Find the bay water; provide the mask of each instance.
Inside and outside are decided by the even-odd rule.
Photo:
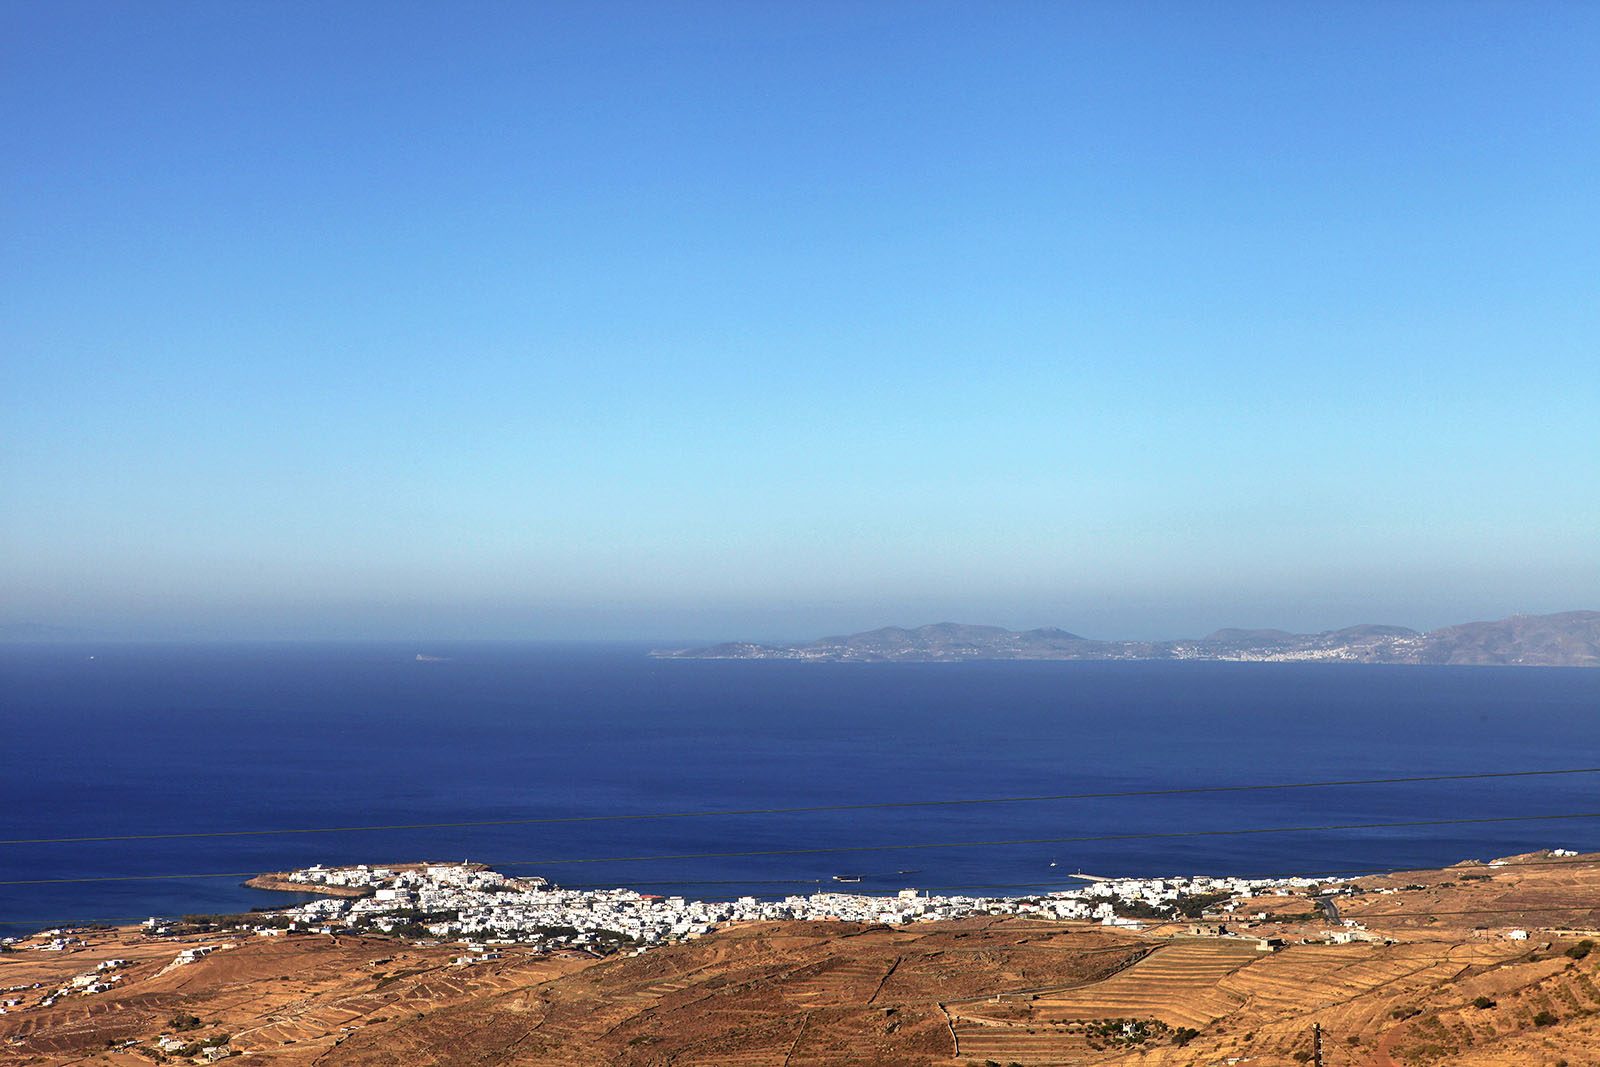
[[[975,894],[1019,895],[1075,885],[1069,875],[1284,874],[1439,865],[1555,847],[1600,849],[1596,774],[1580,774],[670,818],[631,818],[658,814],[1156,791],[1582,768],[1600,762],[1600,670],[1182,662],[992,662],[859,664],[651,659],[640,644],[280,644],[0,645],[0,889],[0,935],[63,924],[283,905],[287,897],[240,887],[249,874],[308,866],[466,859],[568,885],[611,885],[710,898],[846,888],[865,892],[962,887]],[[1519,820],[1402,827],[1363,824],[1465,820]]]

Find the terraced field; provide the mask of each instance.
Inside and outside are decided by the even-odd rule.
[[[1527,981],[1509,994],[1493,980],[1501,976],[1492,970],[1452,988],[1454,1004],[1438,1005],[1395,1029],[1391,1043],[1396,1061],[1420,1067],[1548,1063],[1564,1058],[1577,1065],[1596,1061],[1572,1053],[1596,1047],[1595,1038],[1600,1032],[1600,969],[1586,959],[1582,965],[1559,957],[1520,966]],[[1566,1024],[1558,1038],[1536,1019],[1543,1012]],[[1480,1008],[1471,1001],[1481,991],[1495,1002],[1490,1009]]]
[[[1009,1026],[989,1024],[970,1018],[956,1020],[955,1027],[961,1056],[973,1062],[1021,1063],[1027,1065],[1073,1063],[1092,1052],[1082,1032],[1075,1028],[1070,1030],[1063,1026]]]
[[[968,1060],[1031,1065],[1067,1063],[1114,1054],[1117,1042],[1100,1040],[1085,1023],[1097,1020],[1122,1019],[1157,1020],[1172,1028],[1204,1026],[1238,1008],[1242,998],[1218,991],[1218,983],[1233,973],[1258,962],[1261,956],[1252,943],[1208,939],[1178,942],[1162,946],[1129,967],[1104,980],[1069,990],[993,998],[988,1001],[947,1005],[959,1047],[959,1056]]]
[[[1190,1061],[1181,1048],[1172,1047],[1170,1030],[1141,1043],[1091,1033],[1084,1020],[1143,1019],[1208,1032],[1215,1041],[1230,1032],[1247,1035],[1255,1051],[1285,1058],[1302,1049],[1314,1021],[1345,1044],[1339,1051],[1347,1058],[1376,1043],[1428,997],[1457,988],[1460,1003],[1470,1003],[1477,986],[1462,976],[1484,972],[1525,955],[1508,942],[1392,945],[1294,946],[1269,956],[1239,942],[1199,941],[1167,945],[1111,978],[1070,991],[949,1006],[962,1058],[1029,1065],[1076,1063],[1136,1052],[1146,1067]],[[1535,1009],[1571,1015],[1600,1008],[1600,991],[1585,975],[1551,975],[1548,994],[1521,1007],[1518,1026],[1529,1029]],[[1430,1017],[1416,1047],[1465,1049],[1473,1043],[1473,1022],[1482,1030],[1487,1019],[1451,1019],[1439,1024]]]
[[[1293,1023],[1298,1017],[1335,1009],[1370,994],[1387,992],[1390,996],[1373,998],[1365,1007],[1365,1026],[1375,1026],[1392,1005],[1418,989],[1430,988],[1457,978],[1471,966],[1507,959],[1512,953],[1502,947],[1477,949],[1466,945],[1448,947],[1423,943],[1411,945],[1294,946],[1224,979],[1218,988],[1241,999],[1239,1022],[1244,1025],[1276,1020]],[[1347,1028],[1352,1020],[1342,1017]]]
[[[504,959],[452,967],[459,948],[356,936],[248,939],[189,965],[171,966],[179,951],[200,941],[147,938],[136,930],[89,930],[84,944],[64,953],[26,947],[0,960],[7,985],[26,990],[25,1004],[0,1017],[0,1064],[150,1066],[158,1034],[179,1029],[182,1040],[223,1040],[249,1060],[291,1067],[385,1067],[398,1062],[447,1067],[830,1067],[968,1067],[980,1063],[1173,1067],[1234,1062],[1291,1065],[1308,1054],[1313,1023],[1321,1025],[1329,1067],[1543,1067],[1600,1063],[1600,961],[1589,931],[1538,931],[1514,941],[1465,907],[1482,895],[1494,903],[1503,888],[1484,879],[1434,880],[1408,894],[1419,909],[1438,897],[1455,927],[1396,933],[1399,944],[1295,944],[1277,953],[1258,952],[1253,941],[1137,936],[1071,924],[988,917],[900,928],[829,922],[746,925],[691,942],[603,960],[506,950]],[[41,1004],[47,990],[113,956],[122,980],[113,990]],[[1504,866],[1491,877],[1527,889],[1546,867],[1508,874]],[[1274,931],[1317,938],[1319,930]]]
[[[797,1008],[814,1007],[820,1005],[864,1004],[870,1001],[897,961],[880,958],[853,959],[846,957],[834,957],[790,975],[783,990],[784,999]]]
[[[1043,1022],[1127,1017],[1154,1018],[1174,1027],[1202,1027],[1238,1008],[1241,998],[1220,988],[1221,982],[1236,971],[1260,961],[1264,955],[1251,943],[1217,939],[1199,939],[1168,944],[1107,980],[1059,994],[1042,995],[1032,1001],[1034,1018]]]

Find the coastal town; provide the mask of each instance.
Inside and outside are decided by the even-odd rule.
[[[644,894],[628,888],[563,889],[540,878],[509,878],[480,864],[413,864],[398,868],[365,866],[313,867],[272,877],[272,887],[336,893],[280,912],[294,929],[363,930],[447,939],[469,939],[580,948],[598,953],[699,937],[728,924],[797,920],[900,924],[964,919],[975,916],[1014,916],[1087,922],[1133,931],[1164,923],[1193,924],[1197,933],[1243,932],[1269,920],[1268,913],[1239,913],[1241,900],[1322,893],[1325,940],[1348,941],[1366,935],[1357,922],[1338,920],[1332,897],[1358,891],[1350,882],[1304,878],[1178,877],[1113,879],[1082,876],[1083,886],[1018,897],[939,895],[908,888],[886,895],[833,891],[771,899],[745,896],[727,901]],[[1263,943],[1281,939],[1262,933],[1252,938]]]
[[[865,894],[848,878],[832,891],[711,901],[618,888],[569,888],[463,861],[317,867],[260,875],[247,884],[279,891],[287,906],[235,914],[150,918],[136,926],[58,927],[0,941],[0,1060],[56,1066],[93,1060],[117,1067],[244,1057],[294,1067],[367,1067],[425,1053],[440,1064],[475,1064],[520,1034],[533,1035],[517,1063],[575,1065],[597,1049],[611,1062],[716,1065],[740,1048],[775,1064],[798,1048],[819,1064],[844,1047],[859,1061],[960,1067],[987,1062],[1024,1064],[1302,1062],[1314,1055],[1315,1026],[1336,1035],[1356,1065],[1394,1061],[1426,1067],[1532,1062],[1553,1049],[1589,1047],[1600,1001],[1594,880],[1600,856],[1557,847],[1523,855],[1348,879],[1183,876],[1110,879],[1084,874],[1038,895],[987,897],[908,888]]]

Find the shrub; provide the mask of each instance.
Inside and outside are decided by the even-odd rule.
[[[1537,1013],[1532,1019],[1536,1027],[1547,1027],[1553,1025],[1559,1021],[1559,1017],[1546,1009]]]
[[[1226,892],[1214,892],[1216,893],[1192,894],[1181,898],[1177,901],[1176,908],[1179,914],[1191,918],[1199,918],[1206,909],[1230,899],[1233,894]]]
[[[1480,1009],[1487,1009],[1496,1006],[1496,1001],[1485,995],[1478,995],[1472,1002],[1473,1007]]]

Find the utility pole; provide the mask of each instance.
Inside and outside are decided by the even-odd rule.
[[[1319,1021],[1313,1025],[1313,1059],[1314,1067],[1323,1067],[1322,1036],[1322,1029]]]

